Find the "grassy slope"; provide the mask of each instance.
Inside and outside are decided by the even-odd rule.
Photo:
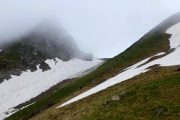
[[[49,96],[47,96],[40,100],[34,104],[16,113],[8,118],[6,119],[9,120],[17,120],[26,119],[30,118],[35,115],[52,106],[57,103],[65,101],[65,100],[74,96],[106,80],[116,75],[125,68],[140,61],[145,58],[151,56],[160,52],[166,52],[169,48],[169,43],[168,38],[169,40],[170,35],[163,33],[155,33],[150,36],[146,36],[144,37],[129,48],[124,52],[112,59],[107,61],[106,63],[93,72],[79,79],[75,80],[68,84],[60,88],[57,92],[53,93]]]
[[[86,99],[80,101],[60,109],[54,109],[53,107],[44,113],[39,115],[31,120],[52,120],[56,119],[61,120],[110,120],[108,119],[117,120],[131,120],[135,119],[144,120],[166,120],[164,119],[172,120],[176,120],[180,117],[179,112],[180,114],[180,92],[179,94],[180,86],[180,72],[176,70],[176,66],[171,68],[157,68],[145,74],[141,75],[129,80],[114,86],[96,94],[91,96]],[[119,96],[120,100],[112,100],[112,96]]]
[[[142,74],[136,77],[116,85],[96,94],[88,97],[87,99],[84,99],[59,109],[55,109],[55,106],[47,110],[43,113],[31,119],[32,120],[111,120],[153,120],[175,120],[179,119],[180,115],[180,71],[177,71],[177,67],[169,67],[163,68],[155,67],[150,71],[144,74]],[[114,96],[120,98],[117,100],[111,100]]]
[[[180,90],[180,74],[178,73],[174,75],[167,73],[169,75],[165,77],[164,76],[157,79],[151,78],[147,78],[143,75],[142,78],[134,79],[136,82],[126,86],[121,85],[114,87],[115,89],[112,88],[103,92],[105,92],[109,91],[113,93],[105,94],[104,95],[105,97],[110,98],[105,101],[101,98],[99,98],[100,103],[92,109],[94,111],[90,112],[88,111],[78,118],[78,120],[92,120],[90,119],[96,120],[100,119],[103,120],[107,120],[111,119],[113,120],[122,119],[126,120],[133,119],[142,119],[146,120],[167,119],[177,120],[180,116],[179,117],[180,109],[180,95],[178,91]],[[113,101],[112,98],[113,95],[119,95],[121,98],[121,100]],[[144,79],[144,76],[146,81],[138,81],[138,79]],[[108,102],[106,101],[111,101],[106,105],[104,105],[104,102]],[[91,105],[88,103],[91,101],[95,102],[92,100],[90,98],[87,105]],[[97,95],[95,96],[104,96],[101,94]],[[123,86],[125,88],[122,90]],[[71,118],[75,118],[74,116]],[[168,71],[171,72],[173,71]]]

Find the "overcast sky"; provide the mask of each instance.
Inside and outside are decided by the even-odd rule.
[[[30,29],[43,19],[50,18],[56,19],[66,30],[74,39],[82,50],[88,52],[93,53],[97,57],[111,57],[116,55],[123,51],[147,32],[158,24],[166,18],[175,13],[180,11],[180,0],[0,0],[0,41],[16,37]]]

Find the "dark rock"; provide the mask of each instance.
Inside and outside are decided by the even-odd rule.
[[[175,70],[179,72],[180,71],[180,67],[179,67]]]
[[[37,69],[38,68],[34,65],[29,67],[31,71],[31,72],[35,72]]]
[[[106,108],[110,106],[111,106],[112,101],[110,100],[109,100],[104,103],[104,107],[106,107]]]
[[[167,113],[167,109],[166,108],[162,106],[157,106],[159,107],[155,108],[155,110],[154,110],[157,116],[162,116],[166,111]]]
[[[10,74],[6,72],[2,71],[4,72],[0,72],[0,79],[6,79],[7,80],[11,78]]]
[[[46,71],[51,69],[48,64],[43,61],[42,61],[39,67],[41,69],[43,70],[41,71]]]
[[[11,69],[9,72],[9,74],[10,74],[18,76],[22,73],[22,71],[21,73],[22,69],[17,69],[19,68],[15,69]]]
[[[55,63],[56,65],[58,61],[54,58],[53,61],[54,59]]]
[[[80,86],[79,89],[82,89],[84,87]]]
[[[101,78],[103,78],[103,75],[98,76]]]

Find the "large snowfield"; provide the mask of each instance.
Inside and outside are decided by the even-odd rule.
[[[73,59],[69,61],[65,62],[62,61],[56,58],[56,61],[52,60],[46,60],[46,62],[51,68],[52,69],[44,72],[37,66],[38,70],[34,72],[32,72],[29,70],[25,72],[24,72],[19,76],[12,76],[11,80],[6,80],[2,83],[0,85],[0,120],[12,114],[13,108],[14,107],[27,101],[39,95],[53,86],[59,83],[64,80],[78,77],[85,74],[86,74],[88,70],[90,73],[90,69],[94,69],[95,68],[102,63],[102,61],[97,59],[93,59],[93,61],[86,61],[77,59]],[[5,113],[9,112],[9,114]]]
[[[158,59],[152,61],[144,65],[143,64],[147,62],[150,58],[155,57],[153,56],[142,61],[130,67],[125,69],[125,71],[110,79],[104,82],[89,90],[64,103],[57,107],[58,108],[60,108],[64,106],[72,103],[89,96],[103,90],[116,84],[131,78],[135,76],[148,71],[147,67],[148,68],[149,67],[157,64],[161,66],[169,66],[180,65],[180,23],[177,24],[169,28],[166,32],[173,35],[171,37],[169,40],[170,40],[170,48],[175,50],[173,52],[165,56]],[[159,56],[164,54],[166,53],[160,53],[154,56]],[[139,66],[142,65],[144,66]]]

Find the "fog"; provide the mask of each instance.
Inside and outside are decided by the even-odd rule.
[[[122,1],[120,0],[31,0],[27,1],[21,0],[0,0],[0,45],[6,41],[10,41],[20,37],[25,34],[26,34],[43,21],[47,19],[55,20],[57,25],[59,25],[67,31],[67,33],[71,35],[82,50],[89,53],[93,53],[97,57],[112,57],[118,54],[124,50],[137,40],[147,32],[169,16],[175,13],[180,11],[180,1],[176,0],[136,0],[137,1],[131,0]]]
[[[2,2],[1,0],[0,7],[0,43],[1,44],[5,42],[15,40],[23,35],[27,34],[28,33],[35,27],[42,22],[43,22],[44,19],[47,19],[48,16],[45,14],[41,14],[36,11],[30,10],[33,8],[29,8],[29,10],[28,10],[23,7],[17,7],[16,9],[16,5],[10,2]]]

